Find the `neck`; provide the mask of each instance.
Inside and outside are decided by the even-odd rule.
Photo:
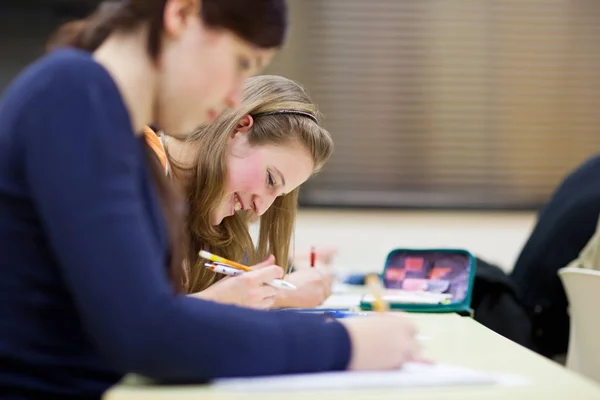
[[[107,70],[114,80],[122,96],[130,116],[133,131],[137,134],[141,134],[144,126],[155,120],[155,101],[157,94],[157,71],[146,50],[147,29],[138,29],[137,31],[125,34],[114,33],[94,52],[94,59]]]

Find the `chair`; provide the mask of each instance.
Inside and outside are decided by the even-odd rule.
[[[566,364],[567,368],[582,374],[600,383],[600,313],[598,312],[600,303],[600,271],[591,270],[572,267],[566,267],[559,270],[558,274],[563,284],[569,302],[570,324],[570,336]]]

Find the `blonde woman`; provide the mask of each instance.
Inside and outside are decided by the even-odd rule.
[[[332,276],[316,269],[304,269],[291,273],[286,279],[299,287],[296,291],[277,290],[263,284],[252,272],[231,280],[204,268],[204,261],[198,257],[199,250],[205,249],[233,260],[254,264],[274,254],[276,264],[285,265],[288,259],[296,212],[299,186],[325,165],[333,150],[332,136],[319,124],[320,114],[303,88],[293,81],[279,76],[259,76],[248,79],[245,84],[242,105],[226,112],[211,124],[201,126],[185,140],[163,135],[160,142],[152,130],[147,130],[146,137],[169,175],[186,192],[189,206],[187,259],[190,269],[190,292],[202,298],[256,308],[281,307],[314,307],[323,302],[331,293]],[[255,247],[248,230],[249,221],[260,215],[260,234]]]

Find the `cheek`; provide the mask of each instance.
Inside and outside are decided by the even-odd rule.
[[[190,38],[181,49],[185,60],[177,65],[177,77],[181,93],[187,93],[187,97],[194,109],[216,107],[223,103],[234,83],[235,75],[234,53],[218,40],[213,43],[208,43],[203,46],[201,41]]]
[[[197,75],[204,75],[205,84],[200,95],[202,99],[207,100],[213,106],[218,106],[223,104],[228,94],[232,91],[236,81],[236,70],[237,72],[236,59],[233,50],[227,40],[223,39],[210,44],[204,52],[196,52],[199,53],[196,59],[197,62],[195,67]]]
[[[207,69],[211,71],[209,92],[215,103],[220,104],[224,103],[227,95],[233,91],[234,86],[236,83],[236,69],[233,54],[222,49],[217,51],[217,53],[211,62],[211,66]]]
[[[232,158],[228,166],[228,174],[227,191],[228,193],[239,192],[244,192],[253,194],[257,194],[264,190],[266,175],[264,164],[259,157],[250,157],[246,158]]]

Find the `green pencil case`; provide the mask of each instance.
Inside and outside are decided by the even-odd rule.
[[[439,313],[452,312],[470,316],[473,312],[470,307],[475,271],[475,257],[466,250],[458,249],[395,249],[388,254],[381,278],[385,290],[383,296],[392,310],[401,310],[409,312],[432,313]],[[372,295],[364,295],[359,305],[362,310],[372,310],[374,299]]]

